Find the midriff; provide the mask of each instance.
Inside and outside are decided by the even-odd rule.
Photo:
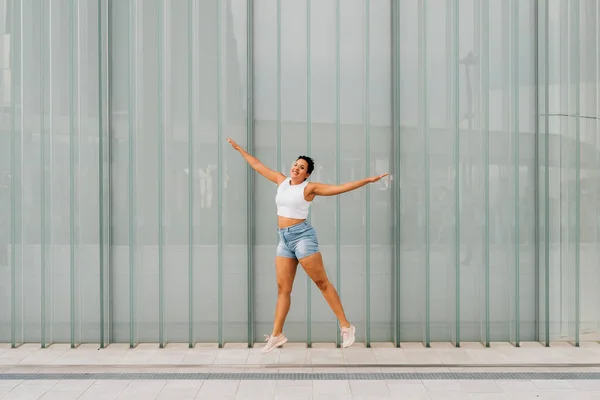
[[[307,220],[303,219],[297,219],[279,216],[278,217],[278,225],[280,229],[286,228],[303,222]]]

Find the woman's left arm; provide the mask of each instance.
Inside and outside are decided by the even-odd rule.
[[[376,182],[389,174],[387,173],[381,175],[370,177],[362,180],[351,182],[346,183],[339,185],[331,185],[319,183],[309,183],[307,188],[310,194],[322,196],[332,196],[348,192],[357,189],[370,183]]]

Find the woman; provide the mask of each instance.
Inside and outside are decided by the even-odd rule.
[[[314,161],[308,156],[299,156],[292,166],[289,177],[270,169],[243,149],[231,139],[227,139],[231,146],[240,153],[252,168],[265,177],[278,185],[276,197],[278,220],[279,243],[277,248],[276,267],[278,294],[273,330],[271,335],[267,335],[266,345],[262,350],[263,354],[288,342],[282,331],[291,301],[290,297],[298,263],[303,267],[307,274],[318,287],[338,319],[341,329],[343,347],[348,347],[355,342],[355,327],[348,322],[336,290],[327,277],[319,249],[315,230],[306,221],[311,203],[316,196],[332,196],[351,191],[370,183],[377,182],[388,173],[361,180],[340,185],[330,185],[306,181],[314,169]]]

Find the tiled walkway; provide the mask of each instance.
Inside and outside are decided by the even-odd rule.
[[[598,400],[600,394],[600,383],[587,381],[461,381],[457,380],[447,381],[238,381],[152,380],[148,381],[106,380],[95,381],[0,381],[0,395],[3,400],[8,399],[131,399],[265,399],[388,399],[392,398],[420,400],[465,399],[576,399]]]
[[[600,399],[600,344],[584,342],[579,349],[565,343],[558,343],[548,348],[535,343],[523,343],[520,349],[504,343],[495,344],[490,348],[468,342],[458,349],[448,344],[434,344],[428,350],[419,344],[406,343],[400,350],[389,344],[375,344],[370,350],[360,345],[342,350],[329,345],[316,345],[310,349],[298,344],[287,345],[263,356],[259,348],[249,349],[244,345],[227,345],[222,350],[209,345],[190,349],[185,345],[174,344],[160,350],[156,344],[143,344],[132,350],[126,345],[112,345],[100,350],[94,345],[84,345],[72,350],[68,345],[54,345],[42,350],[37,344],[27,344],[15,349],[0,344],[0,399],[294,399],[538,399]]]

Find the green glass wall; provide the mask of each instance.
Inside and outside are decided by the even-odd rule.
[[[0,340],[15,345],[25,342],[39,342],[44,346],[52,342],[78,343],[100,341],[102,323],[101,306],[103,299],[99,284],[103,270],[102,253],[108,242],[101,240],[102,189],[101,148],[107,126],[101,118],[106,91],[103,67],[106,31],[102,30],[100,17],[103,4],[96,1],[42,0],[0,1],[0,47],[1,89],[0,180]]]
[[[270,166],[285,173],[298,155],[308,154],[317,160],[312,180],[333,184],[390,171],[390,177],[353,193],[316,200],[309,218],[317,231],[328,275],[338,289],[350,320],[357,326],[357,340],[369,345],[373,342],[462,342],[583,341],[600,341],[600,125],[600,1],[563,0],[222,0],[0,0],[0,342],[20,343],[141,343],[253,343],[270,331],[277,292],[274,270],[276,242],[275,186],[253,173],[224,140],[230,136]],[[299,269],[285,332],[293,342],[339,342],[337,323],[318,290]]]

